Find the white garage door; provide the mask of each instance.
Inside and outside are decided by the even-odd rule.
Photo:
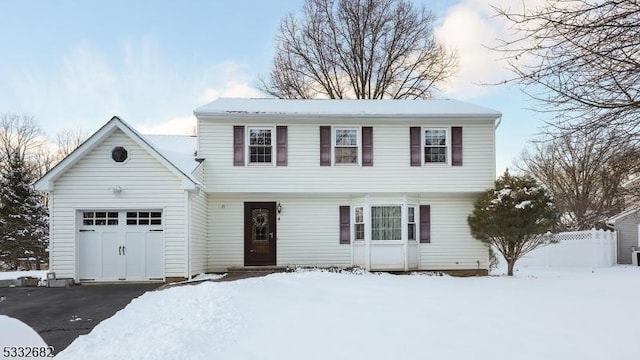
[[[82,211],[78,212],[79,277],[80,281],[138,281],[163,280],[163,225],[162,212],[158,210],[137,210],[99,211]]]

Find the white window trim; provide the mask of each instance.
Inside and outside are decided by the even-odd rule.
[[[253,126],[246,126],[245,137],[245,162],[246,166],[257,167],[275,167],[276,163],[275,159],[277,155],[277,139],[276,126],[272,125],[255,125]],[[272,150],[271,155],[271,163],[255,163],[250,161],[250,130],[270,130],[272,135],[271,138],[271,146]]]
[[[352,205],[353,211],[353,221],[351,225],[353,226],[353,239],[359,243],[363,243],[366,241],[367,235],[367,225],[366,206],[364,205],[354,205],[353,207]],[[356,236],[356,225],[358,224],[363,224],[364,226],[363,233],[365,238],[361,239],[357,239]],[[357,222],[356,221],[356,209],[359,209],[358,208],[362,209],[362,218],[363,218],[361,223]]]
[[[361,126],[350,126],[347,125],[343,126],[331,126],[331,162],[333,166],[360,166],[362,162],[362,135]],[[357,149],[357,163],[351,164],[337,164],[335,161],[336,135],[336,130],[356,130]]]
[[[370,216],[369,221],[369,228],[370,238],[373,243],[378,244],[401,244],[405,239],[403,231],[403,225],[406,221],[405,219],[404,212],[405,206],[400,203],[393,204],[370,204],[370,213],[373,207],[399,207],[401,216],[400,217],[400,239],[386,240],[374,240],[372,237],[373,230],[372,227],[372,216]]]
[[[415,203],[383,202],[364,203],[359,202],[351,204],[352,213],[351,216],[352,237],[355,242],[356,208],[363,208],[364,233],[365,235],[364,241],[368,242],[372,241],[376,244],[398,244],[405,241],[413,241],[419,244],[420,234],[420,209],[419,205]],[[401,207],[401,224],[402,222],[401,240],[373,240],[371,236],[372,234],[372,225],[371,208],[374,207],[394,207],[392,206]],[[408,240],[408,226],[409,222],[408,213],[408,208],[414,208],[414,224],[416,225],[415,234],[415,240]],[[360,242],[363,240],[356,240]]]
[[[451,166],[452,149],[451,138],[451,126],[422,126],[421,129],[420,140],[421,138],[421,151],[420,155],[422,166]],[[425,151],[426,143],[424,134],[426,130],[445,130],[446,146],[447,147],[446,154],[446,162],[442,163],[438,163],[428,162],[425,161]]]

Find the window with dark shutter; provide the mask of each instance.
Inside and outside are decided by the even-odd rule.
[[[350,206],[339,206],[340,228],[340,244],[350,244]]]
[[[410,166],[421,166],[421,127],[410,127]]]
[[[331,126],[320,126],[320,166],[331,166]]]
[[[431,231],[430,216],[430,205],[420,205],[420,243],[431,243],[430,229]]]
[[[462,127],[451,127],[452,139],[452,166],[462,166],[463,159],[462,152]]]
[[[245,133],[244,126],[233,126],[233,143],[234,157],[233,162],[234,166],[245,166],[244,141]]]
[[[277,166],[287,166],[288,160],[288,126],[277,126],[276,130],[277,136]]]
[[[373,166],[373,127],[362,127],[362,166]]]

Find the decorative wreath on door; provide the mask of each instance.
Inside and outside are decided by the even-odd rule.
[[[256,209],[258,210],[254,210],[253,222],[255,227],[260,230],[264,229],[268,224],[268,211],[265,209]]]

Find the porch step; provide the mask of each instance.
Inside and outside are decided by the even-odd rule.
[[[236,267],[231,267],[227,268],[227,274],[236,273],[244,273],[248,272],[255,273],[275,273],[286,272],[289,267],[283,266],[241,266]]]

